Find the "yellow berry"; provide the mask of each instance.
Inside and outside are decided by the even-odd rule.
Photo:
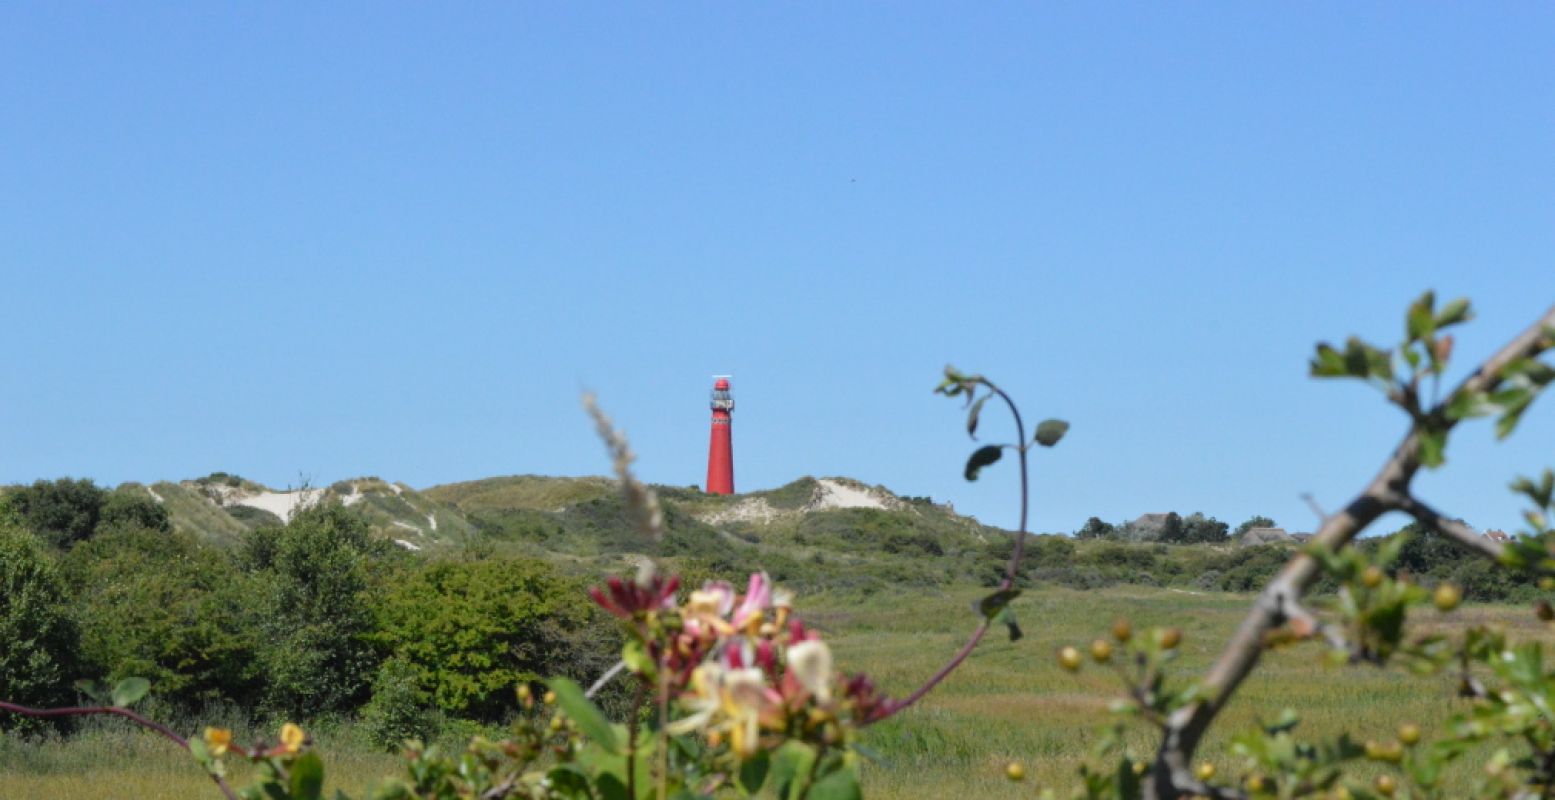
[[[1207,781],[1213,778],[1216,773],[1216,768],[1214,764],[1206,761],[1199,764],[1196,769],[1195,774],[1198,779],[1202,781]]]
[[[1090,645],[1090,652],[1093,659],[1098,663],[1105,663],[1109,661],[1113,653],[1112,645],[1104,639],[1097,639]]]
[[[1462,599],[1461,591],[1454,585],[1447,583],[1442,583],[1433,594],[1433,602],[1438,609],[1443,612],[1448,612],[1456,608],[1460,603]]]
[[[1126,619],[1120,618],[1113,623],[1111,631],[1114,638],[1121,643],[1127,643],[1132,638],[1132,628],[1130,622]]]
[[[1264,791],[1266,783],[1263,777],[1256,774],[1248,776],[1244,782],[1245,787],[1249,792],[1258,793]]]
[[[1060,650],[1058,655],[1060,666],[1067,671],[1074,672],[1078,670],[1082,664],[1083,659],[1081,654],[1074,646],[1065,646]]]
[[[1142,775],[1148,770],[1148,763],[1143,760],[1133,762],[1132,767],[1132,772],[1136,775]]]
[[[1367,740],[1364,745],[1364,751],[1366,758],[1373,760],[1383,760],[1384,748],[1382,744],[1374,740]]]
[[[1005,768],[1005,774],[1008,779],[1017,782],[1024,780],[1025,772],[1023,765],[1018,762],[1009,762]]]
[[[1404,723],[1399,726],[1397,731],[1400,741],[1407,746],[1413,746],[1419,743],[1422,735],[1421,730],[1418,725],[1411,723]]]
[[[1170,650],[1175,648],[1181,643],[1182,633],[1180,629],[1174,627],[1159,631],[1157,638],[1157,642],[1162,649]]]
[[[547,691],[543,696],[543,702],[546,704],[554,704],[556,701],[556,695],[554,691]]]
[[[1395,792],[1397,788],[1397,780],[1390,775],[1379,775],[1374,781],[1374,787],[1378,793],[1386,797],[1391,797]]]
[[[1384,573],[1378,566],[1370,565],[1364,570],[1361,577],[1362,583],[1369,588],[1375,588],[1381,585],[1385,577]]]

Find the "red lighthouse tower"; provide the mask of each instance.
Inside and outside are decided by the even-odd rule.
[[[731,428],[731,416],[734,406],[728,376],[717,376],[711,395],[710,405],[712,413],[710,446],[706,487],[706,492],[714,494],[734,494]]]

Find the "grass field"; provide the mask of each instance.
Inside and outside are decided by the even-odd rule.
[[[1200,674],[1246,609],[1249,596],[1131,587],[1088,592],[1049,588],[1029,592],[1014,605],[1027,637],[1014,644],[992,635],[968,663],[921,706],[869,730],[865,741],[885,763],[866,767],[865,790],[870,798],[1009,798],[1033,796],[1033,785],[1073,786],[1075,768],[1086,756],[1118,685],[1110,672],[1090,666],[1076,676],[1059,670],[1053,654],[1061,644],[1083,644],[1104,633],[1114,618],[1129,617],[1137,627],[1174,624],[1186,633],[1177,670],[1184,682]],[[1455,704],[1448,677],[1417,678],[1397,669],[1329,668],[1318,665],[1318,649],[1309,645],[1270,655],[1225,714],[1202,753],[1226,766],[1226,736],[1293,707],[1302,713],[1301,733],[1316,738],[1348,730],[1360,737],[1390,738],[1396,723],[1408,719],[1429,727]],[[0,738],[0,798],[40,798],[174,800],[217,796],[194,764],[164,740],[104,724],[66,741],[31,744]],[[958,647],[974,621],[968,606],[981,592],[971,588],[927,595],[800,598],[810,620],[829,635],[842,669],[867,671],[890,693],[906,693]],[[330,786],[359,797],[375,778],[396,770],[396,758],[370,751],[351,730],[316,730],[316,744],[327,760]],[[1512,607],[1466,607],[1449,618],[1425,611],[1419,623],[1433,626],[1490,620],[1531,636],[1538,632],[1533,615]],[[1023,785],[1004,780],[1003,766],[1009,759],[1024,762],[1029,776]],[[1471,758],[1458,766],[1463,776],[1476,767]]]

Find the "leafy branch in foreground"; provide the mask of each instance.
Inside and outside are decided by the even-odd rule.
[[[1226,647],[1200,681],[1162,700],[1136,677],[1123,676],[1127,694],[1117,709],[1155,729],[1161,739],[1149,767],[1123,753],[1117,770],[1086,769],[1083,792],[1088,797],[1213,798],[1376,797],[1445,798],[1444,769],[1473,745],[1497,745],[1486,777],[1474,785],[1474,796],[1490,798],[1555,797],[1555,717],[1545,699],[1555,695],[1555,674],[1544,669],[1540,644],[1510,644],[1504,635],[1475,626],[1456,637],[1410,634],[1406,623],[1413,610],[1429,605],[1446,614],[1458,606],[1462,591],[1448,583],[1429,591],[1390,566],[1403,542],[1402,537],[1369,557],[1350,543],[1379,516],[1394,510],[1411,515],[1422,528],[1509,569],[1555,576],[1555,532],[1548,527],[1555,475],[1517,479],[1512,488],[1533,501],[1528,530],[1506,546],[1482,536],[1415,496],[1411,483],[1419,470],[1443,465],[1448,437],[1462,419],[1495,415],[1497,436],[1509,435],[1537,395],[1555,379],[1555,370],[1538,358],[1555,347],[1555,307],[1479,366],[1444,398],[1436,399],[1453,351],[1453,337],[1442,332],[1473,317],[1468,301],[1457,300],[1438,308],[1429,292],[1408,308],[1403,343],[1390,351],[1352,337],[1342,349],[1320,343],[1310,366],[1314,377],[1358,379],[1378,389],[1410,418],[1410,429],[1370,483],[1338,513],[1325,517],[1313,540],[1267,584]],[[1398,661],[1417,673],[1459,668],[1461,693],[1475,702],[1471,711],[1449,720],[1444,738],[1424,744],[1417,724],[1403,723],[1397,741],[1356,743],[1344,737],[1332,742],[1304,742],[1295,738],[1296,714],[1288,712],[1277,722],[1237,737],[1231,751],[1245,766],[1232,782],[1217,781],[1213,764],[1193,762],[1195,751],[1213,722],[1266,651],[1311,641],[1323,642],[1333,663],[1385,666]],[[1324,574],[1340,584],[1333,602],[1310,609],[1302,600],[1307,589]],[[1385,770],[1367,782],[1352,778],[1345,764],[1364,757]],[[1555,610],[1545,601],[1535,607],[1541,621],[1555,619]],[[1116,745],[1102,753],[1108,760],[1121,758]],[[1548,576],[1540,586],[1555,588]]]

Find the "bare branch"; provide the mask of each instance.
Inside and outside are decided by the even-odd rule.
[[[1476,532],[1464,523],[1444,517],[1432,507],[1410,495],[1406,495],[1399,503],[1399,509],[1413,516],[1423,527],[1436,532],[1452,540],[1457,544],[1472,552],[1499,562],[1504,550],[1503,546]]]
[[[1265,588],[1200,685],[1202,699],[1175,711],[1165,732],[1145,795],[1156,800],[1173,800],[1185,794],[1201,793],[1183,779],[1193,777],[1189,763],[1206,730],[1259,660],[1265,635],[1288,619],[1289,611],[1318,576],[1319,564],[1304,552],[1294,557]],[[1342,510],[1324,520],[1312,544],[1336,552],[1385,512],[1400,508],[1409,496],[1409,485],[1421,465],[1421,439],[1427,423],[1448,432],[1457,422],[1446,417],[1444,409],[1460,394],[1493,391],[1501,382],[1502,369],[1517,359],[1535,357],[1553,345],[1545,331],[1555,325],[1555,307],[1551,308],[1529,327],[1487,360],[1425,417],[1416,417],[1403,440],[1363,491]]]

